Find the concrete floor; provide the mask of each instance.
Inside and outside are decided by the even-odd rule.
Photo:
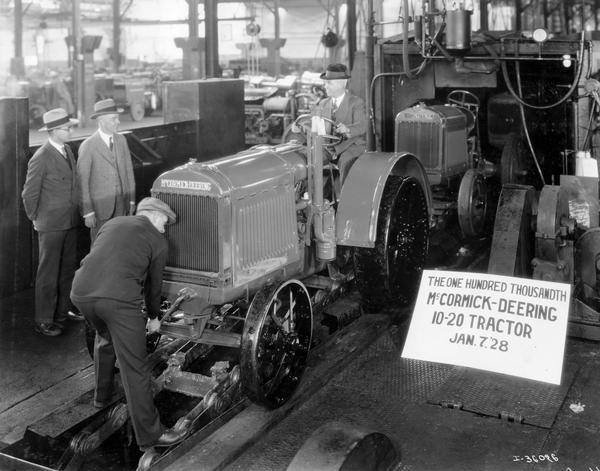
[[[451,378],[452,370],[443,365],[429,364],[424,370],[400,358],[405,329],[397,328],[386,332],[345,369],[330,381],[326,386],[278,424],[225,469],[251,471],[285,470],[302,445],[318,427],[333,421],[345,423],[348,427],[383,433],[393,442],[402,459],[395,471],[508,471],[512,470],[597,471],[600,467],[600,450],[598,443],[600,428],[600,345],[569,338],[566,357],[571,364],[565,368],[573,370],[574,380],[556,414],[551,428],[521,424],[460,410],[444,408],[427,402],[438,388]],[[585,405],[584,411],[576,415],[569,407],[577,402]],[[475,375],[482,377],[490,373],[476,371]]]
[[[395,470],[410,471],[461,470],[512,470],[595,471],[600,468],[600,344],[571,338],[567,342],[565,370],[572,383],[565,391],[564,401],[557,408],[551,428],[516,423],[460,410],[445,409],[427,402],[432,395],[452,374],[452,366],[431,364],[416,369],[400,357],[407,322],[399,324],[382,330],[341,368],[319,379],[319,388],[297,404],[281,418],[265,428],[253,442],[240,447],[241,452],[220,463],[230,470],[285,470],[301,446],[319,426],[331,421],[342,421],[349,426],[387,434],[403,458]],[[33,327],[33,291],[27,291],[0,301],[0,369],[2,376],[0,387],[0,447],[19,440],[27,425],[93,388],[93,369],[85,346],[82,323],[71,323],[64,335],[52,339],[35,333]],[[202,441],[168,469],[179,470],[191,469],[186,464],[194,463],[194,469],[215,469],[197,462],[206,443]],[[255,406],[251,406],[230,423],[231,430],[242,429],[236,421],[257,412],[265,413]],[[553,456],[559,461],[533,463],[540,455]],[[570,404],[581,403],[586,407],[582,413],[572,412]],[[222,443],[221,449],[232,448],[232,443]]]

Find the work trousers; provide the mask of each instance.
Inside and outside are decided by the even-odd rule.
[[[342,152],[338,157],[338,166],[340,177],[341,183],[343,184],[349,172],[351,167],[358,158],[364,152],[365,148],[364,146],[355,144],[352,145]]]
[[[139,306],[111,299],[97,298],[75,303],[85,317],[96,329],[94,352],[95,376],[95,401],[102,402],[108,401],[113,394],[115,367],[115,356],[118,360],[120,376],[124,389],[129,413],[139,447],[147,447],[153,445],[164,431],[158,412],[155,406],[151,386],[151,369],[146,350],[146,319]]]
[[[44,231],[38,232],[39,257],[35,287],[35,323],[52,323],[56,317],[64,317],[72,306],[69,296],[74,275],[77,268],[77,228],[67,230],[51,231]]]

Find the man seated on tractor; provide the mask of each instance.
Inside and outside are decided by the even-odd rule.
[[[327,124],[334,129],[325,129],[330,134],[335,134],[341,137],[341,141],[333,145],[334,154],[332,159],[337,161],[341,183],[345,180],[350,168],[357,158],[365,151],[366,143],[367,117],[365,103],[361,98],[354,95],[346,88],[350,76],[344,64],[330,64],[324,73],[320,76],[324,81],[327,97],[316,104],[310,114],[328,119],[334,124]],[[295,124],[292,129],[295,134],[301,131]]]

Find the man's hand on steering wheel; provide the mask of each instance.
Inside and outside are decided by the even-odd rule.
[[[344,139],[346,139],[350,137],[350,129],[343,123],[338,123],[335,127],[335,134],[339,134]]]
[[[330,119],[325,117],[319,117],[324,121],[330,125],[333,132],[333,134],[325,134],[321,136],[327,141],[325,145],[336,145],[344,139],[349,136],[350,133],[348,128],[343,123],[337,123]],[[306,134],[310,132],[311,126],[312,115],[308,114],[300,115],[291,125],[289,130],[293,133],[302,133]],[[347,136],[343,131],[344,129],[347,133]]]

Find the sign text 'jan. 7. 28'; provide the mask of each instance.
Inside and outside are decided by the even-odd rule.
[[[402,357],[472,367],[556,384],[560,384],[566,332],[570,301],[570,285],[566,284],[486,274],[425,270],[423,276]]]

